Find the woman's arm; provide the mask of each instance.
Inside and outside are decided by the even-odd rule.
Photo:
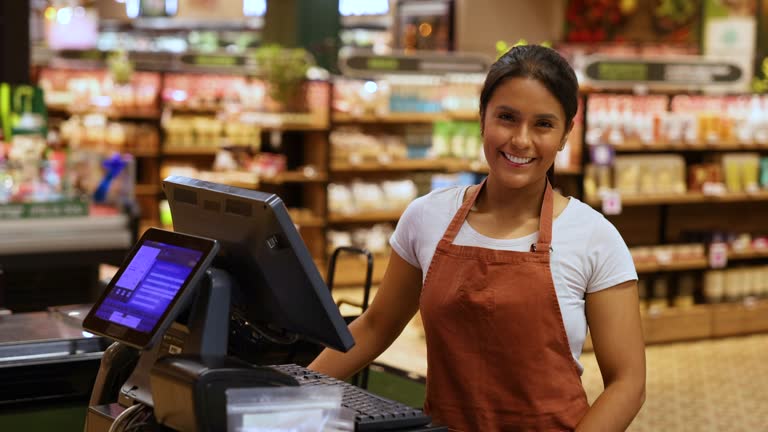
[[[355,346],[346,354],[326,348],[307,368],[340,379],[346,379],[370,363],[390,346],[418,310],[422,281],[421,270],[411,265],[396,253],[392,252],[388,267],[372,303],[366,312],[352,322],[349,328],[355,340]]]
[[[602,374],[605,389],[581,421],[576,430],[580,432],[595,431],[625,431],[644,404],[646,375],[644,345],[639,308],[637,281],[630,281],[586,296],[586,314],[595,354]]]

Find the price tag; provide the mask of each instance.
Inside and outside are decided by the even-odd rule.
[[[590,154],[592,162],[596,165],[601,166],[612,166],[614,162],[615,158],[615,149],[613,146],[606,144],[598,144],[590,148]]]
[[[384,153],[380,153],[377,157],[378,162],[383,165],[389,165],[392,163],[392,159],[391,155]]]
[[[723,268],[727,266],[728,256],[728,249],[726,244],[721,242],[719,242],[710,244],[709,253],[709,263],[711,268]]]
[[[602,200],[602,210],[605,215],[617,215],[622,213],[622,203],[621,196],[619,192],[614,190],[604,192]]]
[[[349,163],[352,165],[358,165],[362,164],[363,160],[363,156],[358,153],[351,153],[349,156]]]

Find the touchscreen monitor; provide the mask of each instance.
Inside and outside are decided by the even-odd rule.
[[[218,250],[218,243],[214,240],[150,228],[139,240],[98,301],[90,311],[83,324],[84,328],[97,334],[101,334],[138,348],[146,348],[154,342],[156,335],[167,327],[192,294],[192,288],[199,280]]]

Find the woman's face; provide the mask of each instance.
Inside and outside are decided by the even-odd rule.
[[[566,123],[564,110],[558,100],[537,79],[519,78],[509,78],[496,88],[486,107],[484,118],[484,150],[492,175],[507,188],[518,189],[537,183],[545,177],[547,171],[552,165],[570,127]]]

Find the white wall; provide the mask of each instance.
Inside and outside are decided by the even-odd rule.
[[[456,0],[456,47],[458,51],[481,52],[495,57],[495,44],[499,39],[512,43],[523,37],[530,43],[539,43],[546,40],[555,41],[562,39],[566,4],[566,0]]]

